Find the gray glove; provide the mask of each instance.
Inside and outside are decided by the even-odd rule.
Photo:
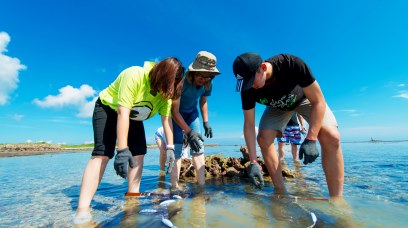
[[[313,140],[305,139],[300,148],[299,153],[299,159],[302,160],[304,155],[304,159],[303,163],[306,164],[314,162],[319,155],[316,144],[316,140]]]
[[[198,152],[200,151],[201,147],[199,140],[202,140],[200,141],[204,142],[203,137],[202,139],[201,135],[196,132],[192,130],[188,133],[187,138],[188,136],[187,141],[190,146],[190,147],[193,151]]]
[[[128,163],[131,168],[134,168],[134,162],[133,157],[131,153],[128,148],[124,148],[126,149],[117,150],[117,153],[115,157],[114,164],[114,168],[116,172],[116,174],[126,179],[127,178],[128,170]]]
[[[204,122],[203,124],[205,131],[205,136],[208,138],[212,138],[213,135],[211,126],[210,126],[209,122]]]
[[[257,188],[262,189],[264,186],[264,181],[262,171],[260,165],[256,164],[250,164],[248,172],[248,175],[251,181]]]
[[[172,148],[167,148],[166,151],[166,163],[168,163],[168,168],[166,173],[168,174],[171,173],[172,170],[174,165],[175,159],[174,149]]]

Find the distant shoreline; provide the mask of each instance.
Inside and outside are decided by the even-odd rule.
[[[0,144],[0,157],[5,157],[26,156],[39,155],[48,154],[52,154],[66,152],[83,152],[88,151],[94,147],[85,146],[65,147],[60,145],[56,145],[44,143],[27,143],[25,144]]]
[[[408,140],[377,140],[371,139],[373,140],[363,141],[352,141],[340,142],[343,143],[393,143],[404,142],[408,142]]]
[[[93,146],[92,144],[76,145],[57,145],[45,143],[23,143],[21,144],[0,144],[0,158],[3,157],[27,156],[38,155],[51,154],[69,152],[88,152],[92,150]],[[153,144],[148,144],[147,147],[149,149],[153,148],[157,148],[157,145]],[[207,144],[204,146],[210,147],[219,146],[218,144]]]
[[[39,155],[50,154],[62,153],[67,152],[90,152],[93,148],[93,144],[73,145],[62,145],[43,143],[22,143],[20,144],[0,144],[0,158],[4,157],[27,156]],[[408,140],[376,140],[372,139],[365,141],[347,141],[341,143],[391,143],[408,142]],[[151,149],[157,148],[157,144],[148,144],[146,148]],[[206,147],[211,147],[224,146],[226,145],[212,144],[205,144]],[[233,144],[232,146],[240,146],[237,144]]]

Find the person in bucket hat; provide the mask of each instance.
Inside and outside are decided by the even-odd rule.
[[[312,163],[320,155],[315,142],[319,140],[322,152],[322,163],[330,196],[341,198],[343,193],[344,171],[344,164],[340,141],[340,136],[335,117],[326,102],[320,87],[306,63],[301,59],[295,56],[287,54],[276,55],[265,61],[256,53],[245,53],[238,56],[233,63],[233,72],[237,80],[236,89],[241,92],[241,100],[244,113],[244,135],[249,152],[251,163],[249,170],[249,175],[253,183],[259,187],[263,186],[262,171],[257,163],[255,138],[259,145],[268,171],[277,192],[284,190],[281,168],[274,145],[275,138],[281,136],[286,124],[295,112],[301,115],[309,124],[309,130],[304,141],[301,145],[299,152],[299,157],[305,164]],[[256,102],[267,106],[260,121],[258,136],[255,135],[255,106]]]
[[[192,162],[197,172],[197,180],[200,186],[205,184],[205,163],[203,139],[201,135],[199,116],[197,107],[199,104],[206,138],[213,138],[213,131],[209,122],[207,97],[211,95],[212,87],[212,81],[216,75],[221,74],[216,66],[217,59],[212,53],[205,51],[200,51],[196,56],[195,60],[190,64],[184,81],[181,98],[173,100],[172,107],[173,126],[175,150],[175,164],[171,173],[171,182],[173,189],[179,189],[178,183],[181,165],[181,157],[183,145],[183,131],[187,136],[187,140],[190,147],[190,154],[192,158]]]

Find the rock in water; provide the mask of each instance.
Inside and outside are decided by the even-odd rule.
[[[223,177],[238,178],[248,178],[247,171],[250,163],[249,158],[249,153],[247,147],[243,145],[239,148],[242,154],[242,158],[235,158],[231,157],[223,158],[221,154],[208,156],[205,156],[205,175],[206,179]],[[182,163],[180,171],[180,180],[187,181],[191,178],[196,178],[196,171],[192,164],[191,159],[186,159],[182,159]],[[287,166],[283,165],[282,168],[282,175],[287,178],[292,178],[296,177],[296,173],[288,168]],[[263,160],[258,156],[258,162],[262,168],[264,175],[265,181],[272,181],[269,177],[268,172]]]

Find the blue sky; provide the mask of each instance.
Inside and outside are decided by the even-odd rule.
[[[321,87],[328,103],[337,118],[343,141],[378,139],[407,139],[408,87],[408,1],[331,1],[212,1],[134,1],[128,0],[86,1],[15,1],[3,1],[0,5],[0,143],[12,143],[46,141],[53,143],[79,144],[93,141],[91,118],[94,98],[114,80],[121,70],[134,65],[142,65],[144,60],[158,60],[170,56],[176,56],[188,67],[199,50],[208,50],[217,56],[219,70],[223,73],[213,80],[214,89],[209,101],[209,116],[215,137],[205,143],[242,143],[243,118],[239,94],[235,92],[235,78],[232,72],[232,63],[236,56],[246,51],[257,52],[265,59],[280,53],[289,53],[299,56],[308,63]],[[148,143],[153,143],[153,132],[160,126],[160,116],[144,121]],[[256,112],[258,122],[264,106],[258,105]]]

